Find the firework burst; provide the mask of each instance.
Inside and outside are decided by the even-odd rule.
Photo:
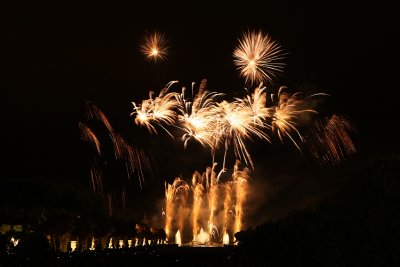
[[[155,32],[145,36],[144,41],[141,45],[141,51],[145,56],[151,60],[157,61],[158,59],[162,60],[165,59],[168,54],[168,41],[163,33]]]
[[[246,82],[250,82],[252,84],[267,81],[271,82],[277,73],[281,72],[285,64],[280,61],[283,59],[282,47],[268,35],[263,33],[262,31],[249,31],[244,33],[239,41],[237,48],[233,51],[234,62],[240,72],[240,75],[245,78]]]
[[[168,92],[171,85],[178,82],[176,81],[171,81],[160,92],[158,97],[153,98],[153,94],[152,90],[149,94],[149,99],[143,100],[139,106],[133,101],[134,110],[130,115],[136,115],[135,119],[135,123],[142,126],[146,126],[150,132],[158,133],[152,123],[159,125],[162,128],[173,138],[172,134],[162,125],[165,124],[170,125],[174,124],[177,116],[176,111],[175,111],[178,105],[177,98],[179,94],[174,92]]]
[[[182,92],[178,99],[180,116],[179,114],[178,118],[181,124],[181,128],[184,132],[182,139],[184,143],[184,147],[186,147],[189,140],[193,138],[194,139],[204,146],[208,145],[211,149],[213,151],[215,147],[215,140],[211,126],[211,118],[213,118],[212,109],[215,105],[216,98],[221,96],[224,94],[207,91],[206,88],[206,80],[202,80],[197,94],[190,101],[186,96],[186,88],[182,87]],[[192,83],[192,97],[194,94],[194,87],[195,83]]]
[[[278,101],[277,105],[270,108],[271,116],[271,123],[272,131],[278,135],[278,136],[282,143],[284,138],[286,135],[301,152],[301,149],[298,143],[299,141],[303,142],[304,141],[303,137],[298,129],[299,122],[304,115],[309,114],[317,114],[317,111],[311,108],[308,100],[314,96],[321,95],[323,94],[315,94],[306,98],[302,96],[302,94],[298,92],[292,95],[285,92],[286,87],[282,86],[278,92]]]

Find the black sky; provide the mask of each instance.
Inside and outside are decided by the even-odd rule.
[[[143,192],[133,188],[137,195],[146,197],[150,203],[155,196],[162,196],[162,175],[166,180],[185,172],[192,172],[207,155],[192,157],[193,151],[184,151],[178,142],[171,142],[165,135],[149,136],[136,126],[130,117],[131,101],[137,102],[147,96],[147,90],[158,90],[159,84],[154,64],[146,60],[139,50],[139,45],[146,31],[160,30],[170,39],[171,52],[167,60],[158,64],[162,85],[174,79],[187,86],[206,77],[211,90],[235,94],[243,92],[244,85],[232,63],[232,51],[241,32],[248,29],[262,29],[278,41],[288,53],[285,70],[274,86],[287,85],[295,88],[310,84],[331,95],[329,102],[334,110],[351,118],[358,129],[356,140],[359,158],[381,153],[399,152],[396,99],[397,84],[392,82],[394,75],[391,65],[394,54],[391,40],[396,34],[393,17],[389,15],[391,8],[382,2],[373,4],[305,3],[290,4],[281,1],[248,2],[222,8],[205,4],[175,5],[165,2],[161,5],[148,3],[137,4],[133,1],[129,5],[107,4],[37,4],[9,6],[2,9],[2,35],[1,126],[2,177],[30,177],[45,176],[54,179],[68,179],[88,184],[87,167],[87,150],[79,138],[78,122],[85,120],[85,102],[89,100],[102,109],[116,129],[131,142],[151,150],[159,168],[156,177],[149,181]],[[257,148],[258,173],[270,168],[275,178],[268,183],[277,185],[274,209],[293,205],[326,190],[333,182],[319,179],[327,171],[316,168],[314,178],[304,178],[310,175],[296,163],[298,156],[288,157],[295,150],[270,148],[262,146]],[[277,173],[284,166],[286,171]],[[300,177],[296,180],[293,171]]]

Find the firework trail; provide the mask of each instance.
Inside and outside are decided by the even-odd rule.
[[[94,159],[91,167],[90,168],[90,174],[92,189],[95,192],[102,192],[104,191],[103,182],[103,175],[101,170],[96,160],[97,159]]]
[[[270,83],[277,73],[282,72],[284,65],[281,61],[284,55],[280,46],[276,41],[272,40],[270,36],[260,31],[249,31],[244,33],[239,41],[237,48],[233,51],[234,62],[240,72],[240,75],[245,78],[246,82],[254,83],[258,84],[264,81],[269,81]]]
[[[97,137],[90,127],[85,124],[80,122],[79,125],[81,137],[82,140],[86,142],[90,143],[95,146],[96,150],[99,155],[101,154],[101,148],[100,143]]]
[[[342,116],[335,115],[315,121],[311,128],[309,136],[304,144],[310,148],[313,157],[324,163],[329,162],[336,164],[340,163],[344,159],[346,155],[353,155],[356,151],[355,146],[349,134],[350,132],[354,132],[355,130],[351,122]]]
[[[96,106],[92,102],[87,102],[87,113],[89,119],[96,119],[102,123],[106,128],[111,139],[113,145],[115,157],[116,159],[120,159],[125,161],[127,173],[129,180],[136,173],[141,188],[144,181],[143,169],[151,170],[148,158],[144,152],[144,151],[137,149],[131,145],[114,130],[105,114]]]
[[[135,174],[138,178],[138,179],[141,188],[144,181],[144,171],[146,170],[152,173],[149,159],[144,151],[135,148],[122,138],[120,134],[116,133],[108,119],[100,109],[91,102],[87,102],[86,104],[88,120],[97,120],[104,126],[112,142],[115,159],[122,160],[125,164],[126,171],[129,179]],[[105,178],[101,169],[98,159],[100,160],[104,153],[101,149],[101,144],[99,139],[93,130],[86,123],[79,123],[80,132],[82,140],[91,144],[96,148],[97,156],[93,158],[93,161],[90,168],[90,179],[92,190],[107,195],[109,215],[113,215],[113,209],[114,201],[110,192],[111,188],[104,187],[104,182]],[[122,212],[126,213],[126,192],[122,189],[121,194]]]
[[[163,33],[155,32],[154,33],[148,34],[145,36],[144,41],[140,46],[141,47],[141,51],[145,56],[151,60],[157,61],[159,59],[161,60],[165,59],[168,54],[168,41]]]

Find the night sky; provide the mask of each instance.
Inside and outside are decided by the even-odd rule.
[[[292,88],[316,88],[331,95],[326,103],[336,113],[345,115],[353,121],[358,133],[353,137],[359,152],[338,168],[324,167],[303,158],[293,146],[260,144],[251,147],[256,167],[253,178],[263,190],[256,195],[252,201],[261,205],[250,217],[258,223],[283,216],[289,210],[304,205],[315,197],[332,191],[338,183],[338,174],[352,171],[360,160],[379,154],[399,152],[396,90],[398,85],[391,81],[394,77],[391,65],[394,56],[390,39],[396,35],[393,18],[388,15],[390,8],[382,4],[366,5],[347,4],[331,6],[327,3],[307,4],[301,1],[294,5],[279,1],[264,1],[260,4],[247,2],[241,6],[234,4],[224,10],[213,5],[191,4],[186,6],[163,4],[137,5],[134,0],[130,5],[72,4],[53,3],[49,5],[31,4],[3,8],[1,28],[2,44],[0,63],[2,67],[1,89],[1,177],[42,177],[74,181],[89,186],[88,165],[90,155],[86,144],[80,140],[78,123],[86,120],[85,101],[91,101],[105,113],[116,130],[134,145],[149,150],[157,167],[154,177],[147,177],[145,186],[141,191],[135,177],[129,184],[130,195],[129,208],[132,215],[140,218],[144,212],[151,213],[156,209],[156,199],[162,198],[164,182],[182,174],[185,178],[197,168],[203,170],[210,159],[207,151],[195,146],[183,151],[183,145],[177,140],[173,141],[166,134],[152,135],[135,124],[130,114],[132,110],[131,101],[139,102],[146,97],[149,90],[159,91],[161,86],[172,80],[179,80],[180,86],[207,79],[209,90],[240,96],[244,93],[245,84],[233,65],[232,52],[241,33],[247,29],[264,30],[280,43],[287,53],[285,70],[270,88],[286,85]],[[165,61],[157,63],[160,79],[157,75],[156,65],[148,60],[140,53],[139,46],[145,34],[156,30],[163,32],[170,40],[170,53]]]

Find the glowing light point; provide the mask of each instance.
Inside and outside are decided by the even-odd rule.
[[[175,243],[179,245],[177,246],[181,246],[182,244],[180,231],[178,230],[175,236]]]
[[[77,247],[77,241],[71,241],[71,251],[75,251]]]
[[[225,233],[223,237],[223,245],[229,245],[229,234],[227,233]]]

